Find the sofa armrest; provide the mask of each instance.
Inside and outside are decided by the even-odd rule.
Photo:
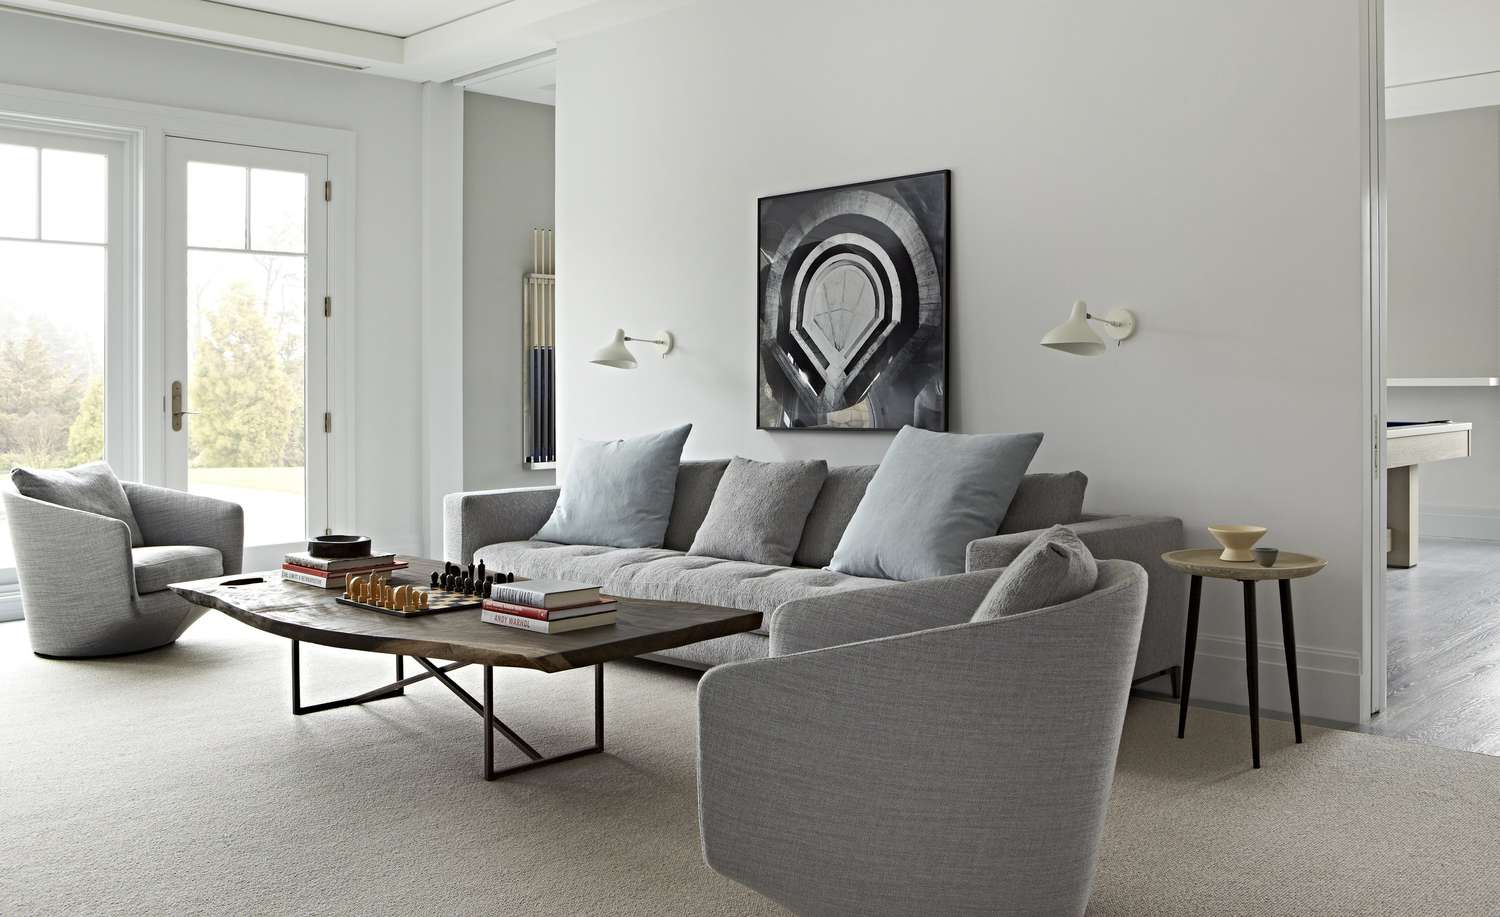
[[[770,655],[777,656],[967,622],[1001,571],[996,569],[829,594],[786,602],[776,608],[769,623]]]
[[[1182,522],[1175,517],[1144,515],[1095,516],[1069,525],[1096,557],[1128,559],[1143,563],[1138,554],[1158,557],[1162,552],[1182,547]],[[1031,531],[998,535],[971,541],[967,547],[965,568],[969,571],[1007,566],[1045,530]]]
[[[91,608],[111,599],[126,599],[133,604],[138,601],[131,551],[130,527],[121,520],[6,492],[3,496],[16,556],[16,566],[22,594],[23,613],[29,616],[53,613],[65,621],[69,614],[83,622]]]
[[[122,482],[146,545],[191,545],[214,548],[221,553],[224,576],[240,573],[243,566],[243,508],[236,503],[171,489],[132,482]]]
[[[556,504],[560,491],[558,486],[544,486],[455,493],[444,496],[443,559],[462,564],[470,563],[476,549],[500,542],[529,540],[548,520]]]

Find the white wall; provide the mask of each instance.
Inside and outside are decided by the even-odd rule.
[[[415,84],[14,14],[0,13],[0,81],[54,90],[352,130],[357,133],[357,261],[355,301],[338,305],[357,309],[358,381],[357,527],[383,545],[410,552],[420,549],[422,500],[418,426],[420,385],[421,295],[420,242],[421,92]]]
[[[464,109],[464,268],[463,369],[464,489],[543,485],[554,482],[553,471],[531,471],[522,464],[521,345],[521,287],[533,261],[531,229],[554,226],[554,112],[551,106],[468,92]]]
[[[1492,107],[1393,120],[1387,126],[1389,265],[1387,373],[1393,377],[1500,376],[1500,113]],[[1419,496],[1427,534],[1500,538],[1500,389],[1391,388],[1388,395],[1389,417],[1400,420],[1449,419],[1474,422],[1472,458],[1422,466]]]
[[[1035,468],[1087,470],[1090,510],[1173,513],[1185,518],[1192,544],[1208,544],[1208,522],[1261,522],[1272,529],[1266,543],[1327,555],[1329,570],[1297,587],[1305,711],[1352,721],[1360,712],[1363,419],[1361,391],[1361,4],[1356,0],[1207,4],[1190,0],[1142,0],[1132,4],[855,0],[703,2],[560,47],[558,126],[560,436],[616,436],[694,421],[688,456],[827,457],[837,463],[878,460],[888,435],[755,432],[755,198],[762,195],[941,168],[953,169],[949,417],[956,432],[1046,430]],[[1195,695],[1245,702],[1238,588],[1208,584]],[[1142,322],[1136,339],[1098,359],[1078,359],[1036,345],[1075,298],[1136,308]],[[586,364],[587,355],[618,324],[637,334],[665,327],[677,335],[678,352],[628,374]],[[1268,648],[1262,686],[1268,705],[1284,704],[1284,675]],[[1262,611],[1261,639],[1280,647],[1273,613]]]

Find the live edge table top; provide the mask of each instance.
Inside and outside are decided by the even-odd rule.
[[[616,624],[548,635],[483,622],[476,608],[404,618],[337,603],[341,591],[281,581],[277,570],[172,584],[170,589],[190,602],[222,611],[244,623],[287,638],[341,648],[424,657],[484,665],[517,667],[557,672],[660,651],[718,637],[751,631],[761,626],[761,613],[700,604],[620,598]],[[390,576],[393,583],[426,584],[442,562],[403,557],[411,566]],[[261,582],[235,586],[226,583],[256,578]]]

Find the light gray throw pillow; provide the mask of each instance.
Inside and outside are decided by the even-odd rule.
[[[991,620],[1061,604],[1081,597],[1094,590],[1098,575],[1097,562],[1088,548],[1071,529],[1057,524],[1032,541],[1003,572],[980,603],[971,620]]]
[[[822,460],[805,461],[763,462],[735,456],[720,480],[709,509],[688,553],[776,566],[789,566],[800,541],[805,523],[828,475],[828,464]]]
[[[683,446],[691,430],[691,423],[673,429],[634,438],[610,441],[578,440],[571,454],[557,503],[550,518],[533,537],[537,540],[568,544],[600,545],[627,548],[661,548],[669,522]]]
[[[21,495],[56,505],[109,517],[125,522],[129,528],[132,548],[145,545],[142,533],[121,483],[106,462],[100,461],[65,469],[35,470],[16,468],[11,471],[12,484]]]
[[[866,490],[830,562],[829,569],[850,575],[908,581],[963,572],[966,546],[974,540],[995,535],[1030,462],[1042,442],[1042,433],[963,435],[931,432],[908,426],[900,429]]]

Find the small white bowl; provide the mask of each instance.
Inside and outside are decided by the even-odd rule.
[[[1207,530],[1224,548],[1219,559],[1223,561],[1236,562],[1253,562],[1254,556],[1251,547],[1267,533],[1267,527],[1252,525],[1210,525]]]

